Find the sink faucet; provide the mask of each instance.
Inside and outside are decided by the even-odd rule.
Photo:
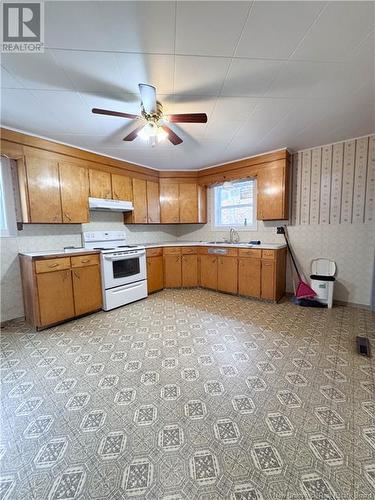
[[[230,243],[238,243],[240,240],[240,238],[238,233],[234,228],[230,228]]]

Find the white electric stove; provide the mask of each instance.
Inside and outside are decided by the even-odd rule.
[[[141,299],[147,297],[147,285],[146,252],[144,246],[127,244],[126,239],[126,233],[123,231],[89,231],[82,234],[83,246],[88,249],[93,249],[100,250],[101,254],[102,287],[103,291],[103,310],[109,310]]]

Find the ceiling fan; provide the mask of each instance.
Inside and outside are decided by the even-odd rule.
[[[207,123],[207,115],[203,113],[172,114],[168,115],[163,115],[163,106],[156,98],[156,87],[146,84],[139,84],[139,89],[141,97],[141,114],[139,115],[97,108],[92,109],[93,113],[132,119],[137,121],[141,120],[141,123],[122,140],[127,141],[133,141],[138,136],[148,140],[152,147],[167,138],[174,145],[182,144],[183,140],[167,125],[168,122],[175,123]]]

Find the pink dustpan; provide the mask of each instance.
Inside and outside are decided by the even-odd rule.
[[[317,295],[315,291],[308,285],[303,281],[301,279],[298,283],[295,295],[298,298],[312,298],[316,296]]]

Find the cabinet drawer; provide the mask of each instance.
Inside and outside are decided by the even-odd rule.
[[[184,255],[188,255],[193,254],[193,255],[197,254],[198,249],[195,247],[181,247],[181,253]]]
[[[261,250],[255,249],[239,249],[239,257],[244,257],[261,258]]]
[[[35,263],[35,272],[39,274],[39,273],[43,273],[68,269],[70,268],[70,259],[68,256],[63,258],[48,259],[42,260],[37,260]]]
[[[276,253],[278,253],[274,250],[262,250],[262,257],[263,259],[267,259],[274,260],[276,257]]]
[[[163,248],[148,248],[150,249],[146,249],[146,253],[147,257],[154,257],[163,255]]]
[[[96,253],[95,255],[84,255],[71,257],[71,263],[72,267],[82,267],[94,265],[98,265],[99,263],[99,257]]]
[[[181,253],[181,248],[179,247],[167,247],[163,248],[163,254],[166,255],[180,255]]]

